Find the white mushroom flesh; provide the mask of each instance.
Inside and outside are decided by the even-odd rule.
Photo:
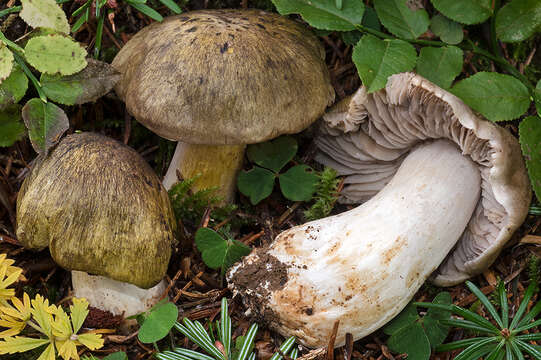
[[[282,333],[296,336],[304,344],[311,347],[325,346],[332,331],[335,321],[340,320],[335,346],[344,345],[346,332],[352,333],[357,340],[379,328],[400,312],[431,273],[437,268],[460,237],[471,218],[480,196],[481,175],[478,166],[467,156],[463,156],[456,145],[447,140],[438,140],[420,145],[409,153],[390,182],[375,196],[361,206],[343,213],[295,227],[280,234],[269,248],[259,249],[233,268],[227,275],[233,290],[243,296],[244,301],[272,327]]]

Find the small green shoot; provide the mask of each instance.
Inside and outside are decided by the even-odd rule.
[[[222,277],[228,268],[243,257],[251,252],[251,248],[239,241],[231,238],[224,239],[222,236],[215,231],[209,228],[201,228],[196,232],[195,239],[196,248],[201,252],[204,263],[209,267],[213,269],[221,269]]]
[[[338,196],[337,191],[340,182],[337,173],[333,168],[325,167],[323,171],[318,174],[319,181],[316,186],[316,192],[314,196],[315,202],[309,209],[304,212],[306,219],[310,221],[323,218],[329,215],[333,208]]]
[[[441,345],[436,347],[436,351],[440,352],[460,349],[464,349],[454,360],[475,359],[483,358],[489,360],[503,359],[512,360],[523,360],[525,354],[529,354],[532,359],[541,359],[541,349],[530,344],[531,341],[541,340],[541,333],[535,333],[530,330],[541,326],[541,319],[535,320],[535,317],[541,313],[541,301],[533,305],[528,313],[526,311],[530,301],[537,289],[537,284],[532,281],[526,290],[522,301],[515,312],[514,317],[510,318],[507,293],[504,284],[500,283],[497,290],[500,306],[499,313],[486,296],[472,283],[466,281],[467,286],[483,305],[485,310],[492,318],[494,323],[488,320],[474,312],[452,304],[414,303],[415,305],[432,309],[449,311],[460,317],[446,320],[439,320],[442,324],[474,331],[478,336]],[[524,333],[529,329],[530,333]]]
[[[206,352],[206,354],[196,351],[177,347],[170,351],[165,351],[155,354],[155,357],[160,360],[255,360],[256,356],[254,352],[254,340],[257,333],[258,325],[254,323],[249,328],[245,335],[238,337],[235,346],[231,346],[232,342],[232,335],[231,318],[228,313],[228,308],[227,299],[222,298],[220,320],[216,322],[215,327],[219,333],[216,340],[212,330],[213,326],[209,326],[208,332],[199,321],[192,321],[187,318],[183,319],[182,323],[176,322],[175,328]],[[297,349],[293,347],[295,341],[295,337],[289,337],[280,347],[278,351],[269,360],[282,360],[282,354],[286,354],[294,360],[297,358]]]
[[[290,162],[297,152],[298,146],[296,140],[289,136],[283,136],[276,139],[260,144],[250,145],[247,150],[247,154],[250,161],[256,164],[251,170],[241,172],[238,177],[237,184],[239,191],[250,198],[251,203],[255,205],[270,195],[274,187],[275,179],[278,178],[281,190],[284,196],[288,199],[294,201],[307,201],[311,199],[316,189],[318,177],[308,165],[297,165],[292,167],[284,173],[280,173],[280,170]]]
[[[383,331],[390,336],[387,342],[388,347],[393,351],[399,353],[407,353],[409,359],[422,360],[426,360],[430,358],[431,350],[435,348],[445,340],[449,330],[449,326],[442,324],[442,320],[450,319],[451,311],[439,309],[430,309],[424,317],[419,316],[415,304],[410,303],[403,311],[388,324],[384,327]],[[440,292],[434,299],[432,304],[440,304],[447,305],[451,304],[451,297],[449,293],[445,292]]]
[[[143,343],[153,343],[159,341],[167,335],[176,323],[178,316],[178,308],[174,303],[162,301],[155,305],[148,311],[138,316],[142,323],[138,335],[138,339]]]

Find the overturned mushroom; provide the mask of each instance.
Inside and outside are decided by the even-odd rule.
[[[48,247],[55,262],[64,268],[72,271],[72,280],[75,296],[87,298],[91,306],[128,316],[144,311],[154,304],[164,294],[165,284],[162,280],[166,272],[174,241],[175,222],[168,196],[160,181],[148,164],[132,149],[112,139],[93,133],[70,134],[45,157],[39,157],[35,166],[24,182],[18,196],[17,207],[17,238],[27,248],[38,250]]]
[[[324,60],[324,50],[316,37],[303,25],[279,15],[253,9],[249,10],[206,10],[194,11],[165,19],[162,23],[155,23],[141,30],[121,49],[112,64],[123,76],[116,88],[117,94],[125,101],[128,111],[141,123],[162,137],[179,142],[163,183],[168,190],[177,180],[177,171],[186,179],[201,173],[195,184],[196,188],[219,187],[218,194],[229,200],[233,198],[236,181],[236,175],[242,164],[245,146],[303,130],[323,114],[326,107],[334,101],[334,92]]]
[[[317,141],[321,151],[317,159],[347,176],[343,196],[346,201],[368,200],[361,206],[343,213],[295,227],[280,234],[268,248],[258,249],[228,273],[231,288],[242,295],[248,306],[281,333],[297,336],[301,342],[310,347],[325,345],[336,320],[340,323],[335,345],[343,345],[347,331],[358,339],[376,330],[401,311],[426,279],[437,269],[434,282],[439,285],[455,284],[486,269],[493,261],[505,243],[526,217],[531,191],[517,141],[506,130],[478,117],[459,99],[416,74],[405,73],[390,77],[385,89],[369,95],[363,87],[351,98],[339,104],[325,116],[324,134]]]

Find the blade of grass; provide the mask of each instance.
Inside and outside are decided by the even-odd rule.
[[[186,359],[203,360],[213,360],[215,359],[210,356],[206,355],[199,352],[183,348],[174,348],[173,351],[177,354],[183,355]]]
[[[489,354],[486,358],[486,360],[496,360],[504,353],[502,350],[505,344],[505,339],[502,339],[498,344]]]
[[[485,307],[486,309],[494,319],[501,328],[506,328],[503,323],[503,322],[501,318],[492,304],[486,296],[476,285],[469,281],[466,281],[466,285],[475,295],[481,302]]]
[[[163,17],[156,11],[150,7],[145,4],[134,3],[130,3],[130,5],[138,11],[149,17],[154,20],[159,22],[163,21]]]
[[[518,335],[514,337],[523,341],[534,341],[541,340],[541,333],[533,333],[531,334]]]
[[[0,11],[0,17],[2,17],[9,14],[21,11],[22,10],[22,6],[14,6]]]
[[[454,360],[478,360],[482,356],[492,351],[493,346],[489,346],[491,342],[494,342],[495,338],[488,338],[490,339],[483,340],[471,345],[454,358]]]
[[[270,360],[280,360],[283,358],[282,354],[286,354],[291,348],[294,344],[295,342],[295,338],[296,337],[292,336],[283,342],[278,351],[274,353]]]
[[[525,292],[523,299],[518,308],[512,321],[510,326],[510,330],[513,330],[519,324],[521,324],[524,322],[521,319],[525,312],[527,308],[529,302],[535,291],[536,286],[535,286],[534,282],[530,283],[526,291]],[[520,319],[520,323],[519,322]]]
[[[526,330],[530,329],[537,326],[541,326],[541,319],[540,319],[533,322],[517,328],[517,329],[514,330],[518,333],[519,333]]]
[[[180,14],[182,11],[180,7],[172,0],[159,0],[159,1],[173,12],[176,14]]]
[[[476,324],[483,328],[492,333],[499,334],[500,330],[486,319],[479,315],[468,310],[453,304],[448,305],[444,304],[439,304],[420,302],[414,302],[414,305],[422,307],[439,309],[453,312],[453,313],[462,317],[467,320]]]
[[[517,328],[519,328],[525,325],[535,318],[541,311],[541,301],[537,303],[531,308],[529,313],[525,315],[518,325]]]
[[[531,345],[527,343],[517,339],[515,339],[515,341],[518,347],[529,354],[534,358],[532,359],[541,359],[541,352]]]
[[[449,343],[444,344],[437,346],[435,350],[438,352],[445,352],[462,348],[465,348],[480,341],[480,340],[489,339],[489,337],[478,337],[476,338],[472,338],[460,340]]]
[[[502,320],[503,328],[507,329],[509,325],[508,306],[507,291],[506,293],[505,284],[501,281],[498,285],[498,290],[501,308],[501,316]]]
[[[227,299],[222,297],[221,308],[220,334],[221,341],[223,345],[228,358],[230,357],[231,333],[231,319],[228,314],[228,308]]]
[[[189,360],[182,356],[170,351],[163,351],[165,352],[158,353],[154,355],[157,359],[162,360]]]
[[[454,327],[458,327],[478,332],[488,334],[499,335],[499,332],[492,329],[489,329],[483,326],[481,326],[473,322],[467,320],[457,319],[440,319],[440,324]]]
[[[509,344],[514,354],[518,360],[524,360],[524,357],[519,347],[518,346],[515,341],[511,341]]]
[[[249,354],[250,349],[252,348],[252,344],[254,339],[257,332],[258,327],[259,326],[255,323],[250,326],[250,327],[247,333],[246,334],[240,350],[239,352],[238,359],[236,360],[246,360]]]

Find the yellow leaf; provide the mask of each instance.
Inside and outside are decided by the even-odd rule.
[[[24,328],[26,324],[24,323],[18,323],[17,325],[6,327],[8,329],[1,332],[0,333],[0,339],[14,336],[19,334]]]
[[[100,348],[104,346],[104,341],[101,335],[89,333],[85,333],[87,334],[82,334],[77,336],[77,340],[82,344],[91,350],[95,350]]]
[[[48,300],[44,299],[39,293],[31,302],[32,306],[31,312],[34,318],[38,325],[40,331],[44,334],[49,338],[53,337],[52,336],[52,331],[51,326],[53,319],[51,312],[57,307],[53,306],[49,306]]]
[[[58,341],[56,342],[56,346],[58,350],[58,354],[65,360],[69,360],[72,359],[79,360],[79,358],[76,347],[75,342],[71,340],[68,340],[64,341]]]
[[[61,340],[65,340],[70,338],[73,333],[71,326],[70,320],[68,316],[61,307],[57,307],[54,312],[54,320],[52,324],[53,335]]]
[[[9,337],[0,342],[0,354],[11,354],[19,352],[25,352],[33,349],[43,345],[49,343],[49,339],[39,339],[23,337],[15,336],[17,337]]]
[[[83,298],[79,299],[77,298],[73,298],[73,305],[70,306],[70,310],[71,314],[70,315],[73,326],[73,333],[77,333],[82,326],[89,312],[88,309],[88,304],[87,300]]]
[[[55,355],[55,348],[53,343],[51,343],[44,351],[37,360],[55,360],[56,356]]]

